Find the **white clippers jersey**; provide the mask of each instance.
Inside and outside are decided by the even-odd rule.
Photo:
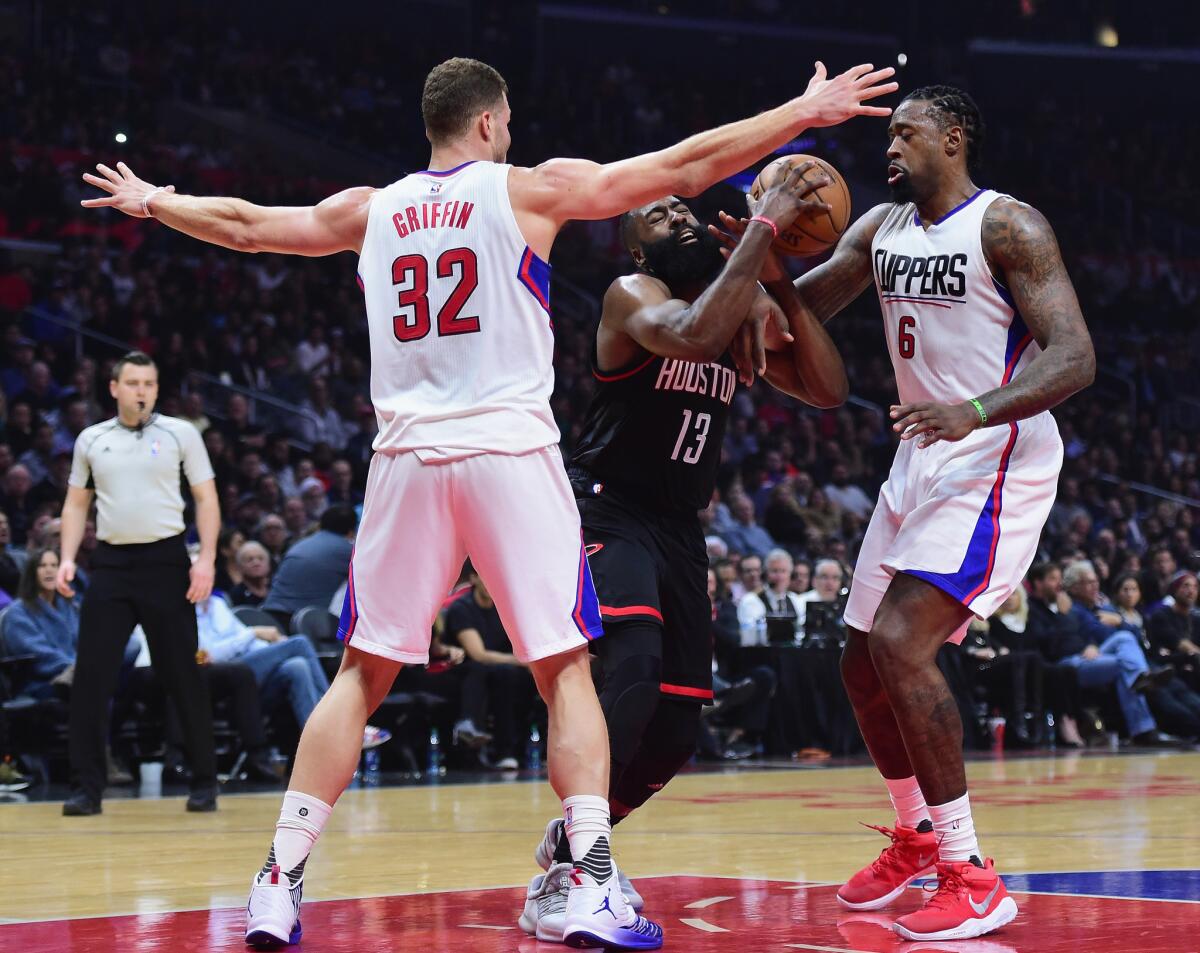
[[[553,385],[553,337],[549,311],[549,267],[525,244],[513,213],[507,189],[509,165],[477,161],[443,172],[415,172],[377,192],[372,199],[357,275],[365,297],[371,345],[371,393],[380,426],[374,449],[387,452],[415,451],[422,460],[453,460],[481,453],[521,454],[558,443],[559,433],[548,404]]]
[[[888,215],[873,239],[872,250],[875,277],[901,404],[923,401],[957,403],[1008,383],[1041,350],[1016,310],[1009,292],[993,278],[982,248],[981,225],[988,206],[1003,195],[991,190],[982,190],[924,230],[914,204],[897,205]]]

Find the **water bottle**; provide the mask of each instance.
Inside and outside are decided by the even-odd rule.
[[[1057,741],[1056,734],[1056,724],[1053,712],[1047,711],[1045,717],[1046,741],[1047,746],[1051,751],[1056,750]]]
[[[372,748],[364,752],[363,759],[364,764],[363,775],[363,784],[369,786],[379,785],[380,781],[380,754],[378,748]]]
[[[767,644],[767,630],[768,628],[766,616],[756,619],[754,633],[754,645],[762,646]]]
[[[428,773],[430,777],[436,778],[444,773],[438,728],[434,726],[431,727],[428,754]]]
[[[535,720],[531,726],[527,747],[526,756],[526,765],[529,770],[536,771],[540,770],[541,762],[541,757],[540,744],[541,740],[539,726]]]

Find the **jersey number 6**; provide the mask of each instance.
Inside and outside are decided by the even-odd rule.
[[[427,336],[431,328],[428,294],[429,271],[427,259],[423,255],[410,254],[396,258],[392,267],[393,284],[397,286],[401,313],[393,317],[393,328],[396,339],[402,342],[419,340]],[[476,255],[470,248],[461,247],[445,251],[437,259],[436,276],[441,279],[457,277],[458,282],[437,314],[438,336],[447,336],[478,332],[480,328],[478,316],[460,318],[459,314],[478,284]]]
[[[901,316],[898,325],[898,337],[897,342],[899,355],[905,359],[912,359],[915,355],[915,348],[916,340],[912,330],[916,325],[916,319],[911,316]]]

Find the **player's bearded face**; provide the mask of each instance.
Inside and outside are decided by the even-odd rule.
[[[642,245],[642,251],[645,259],[643,267],[646,272],[658,278],[672,288],[695,284],[706,284],[713,280],[724,264],[718,241],[702,226],[683,226],[673,230],[670,235],[653,242],[647,242]],[[685,227],[690,228],[695,237],[694,241],[680,244],[680,231]]]

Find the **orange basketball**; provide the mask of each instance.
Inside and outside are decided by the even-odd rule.
[[[832,183],[822,187],[809,196],[819,198],[831,207],[829,211],[820,211],[814,215],[802,215],[786,230],[781,232],[773,244],[775,249],[785,255],[803,257],[815,255],[835,245],[849,223],[851,210],[851,200],[848,188],[841,174],[827,162],[813,155],[797,154],[782,157],[773,161],[761,170],[751,186],[751,195],[757,199],[765,190],[764,182],[771,183],[780,165],[798,166],[811,159],[817,164],[804,175],[810,181],[824,173]]]

